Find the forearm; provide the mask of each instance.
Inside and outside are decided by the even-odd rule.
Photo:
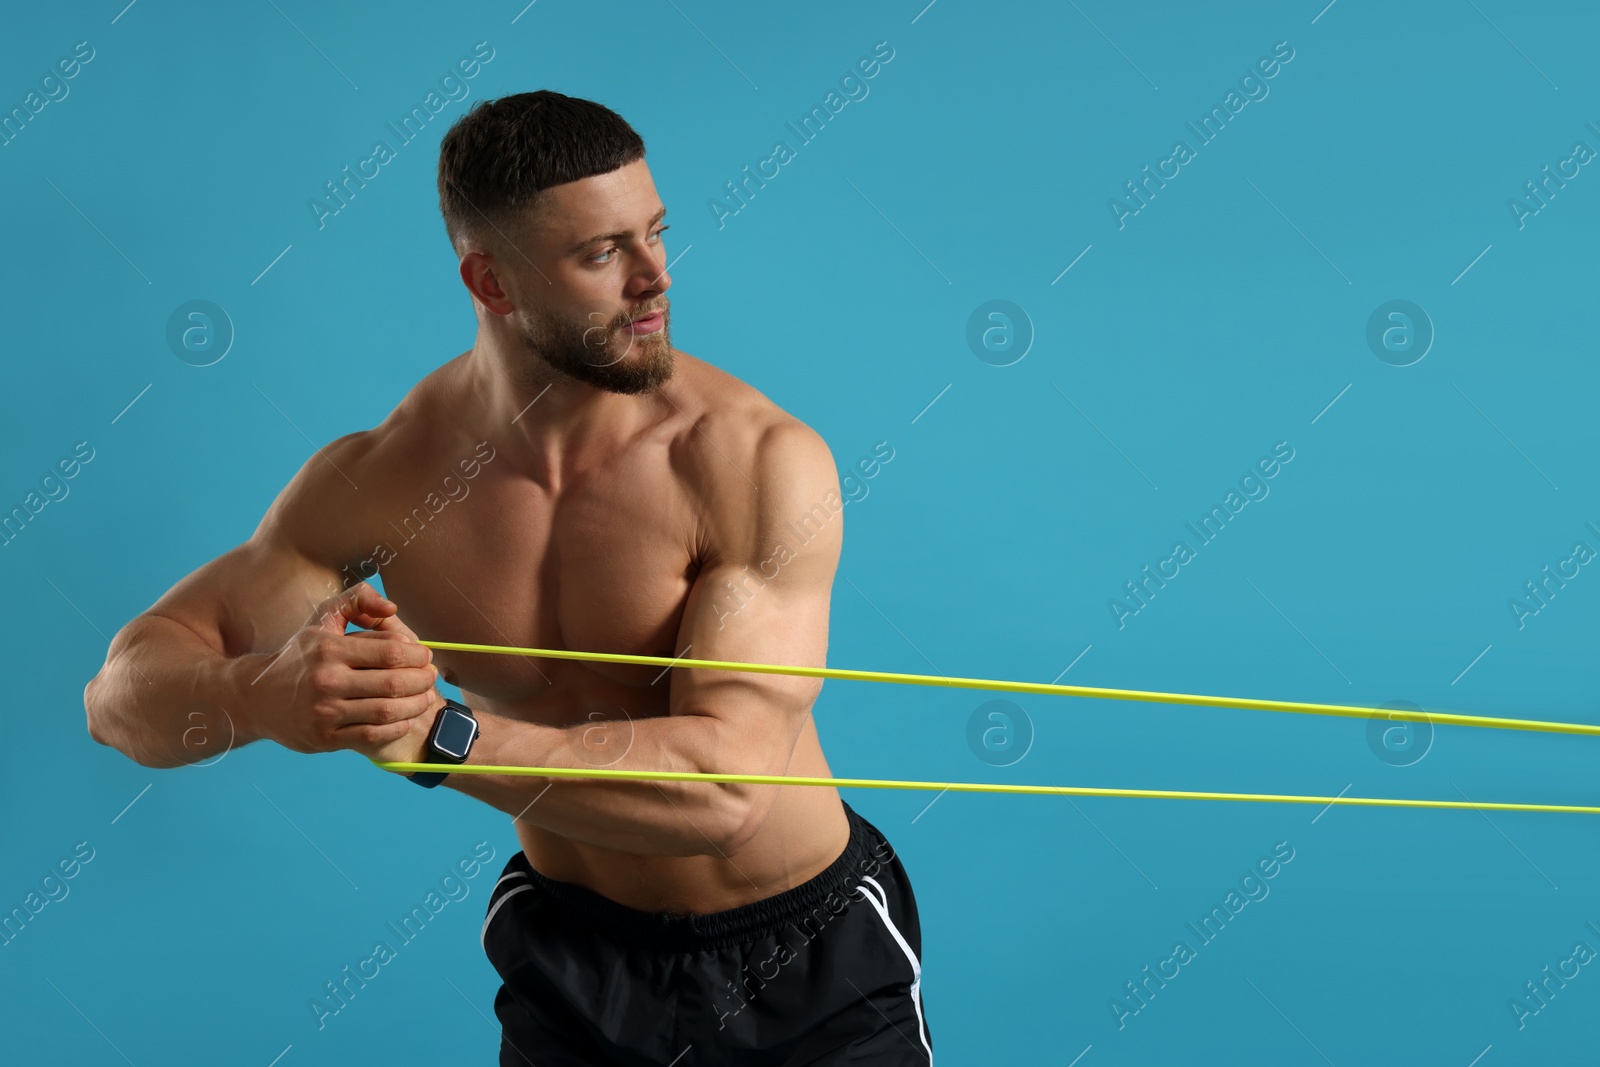
[[[443,783],[513,816],[567,838],[618,851],[651,855],[732,855],[748,839],[770,808],[777,786],[452,773]],[[684,715],[585,724],[562,729],[476,712],[482,730],[468,763],[480,765],[782,774],[787,757],[777,752],[732,752],[724,725],[706,716]]]
[[[254,739],[243,676],[259,655],[228,659],[183,625],[162,617],[142,614],[119,633],[100,672],[86,686],[84,699],[90,736],[148,767],[167,768],[196,763]]]

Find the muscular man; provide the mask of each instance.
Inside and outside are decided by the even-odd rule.
[[[477,103],[443,138],[438,175],[441,209],[479,324],[474,346],[424,377],[378,427],[338,439],[310,458],[273,504],[250,539],[184,578],[119,633],[85,695],[90,735],[152,768],[192,762],[183,742],[197,721],[231,720],[238,745],[265,738],[300,754],[349,748],[378,761],[434,762],[429,731],[445,709],[434,674],[459,687],[480,729],[468,763],[830,776],[810,711],[821,682],[792,677],[429,651],[417,639],[812,665],[824,664],[830,594],[843,531],[833,458],[820,436],[745,383],[669,345],[664,212],[636,132],[610,109],[543,90]],[[458,774],[441,782],[511,815],[520,842],[488,902],[483,947],[504,982],[496,998],[503,1064],[918,1064],[932,1062],[920,995],[920,931],[911,885],[887,840],[831,789]],[[362,581],[379,574],[386,597]]]

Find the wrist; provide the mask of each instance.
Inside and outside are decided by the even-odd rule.
[[[260,653],[250,653],[209,662],[201,666],[197,689],[209,703],[226,710],[232,723],[237,745],[271,739],[265,725],[272,720],[263,713],[263,701],[271,691],[268,687],[256,684],[276,659],[282,658],[283,649]]]
[[[426,721],[429,725],[422,738],[422,754],[416,762],[453,766],[459,766],[467,762],[479,734],[479,723],[468,705],[452,700],[441,700],[438,709],[419,717],[417,721]],[[417,784],[431,789],[449,778],[449,770],[415,771],[406,776]]]

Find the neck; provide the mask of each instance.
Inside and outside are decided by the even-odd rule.
[[[646,425],[661,418],[661,401],[653,396],[612,393],[564,375],[512,340],[481,331],[466,359],[466,372],[472,393],[479,399],[485,423],[494,430],[496,443],[504,440],[513,463],[544,487],[556,490],[572,470],[614,452]]]

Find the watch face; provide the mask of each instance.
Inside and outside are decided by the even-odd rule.
[[[473,717],[447,707],[441,713],[434,731],[433,742],[434,747],[459,761],[465,760],[477,730],[477,723]]]

